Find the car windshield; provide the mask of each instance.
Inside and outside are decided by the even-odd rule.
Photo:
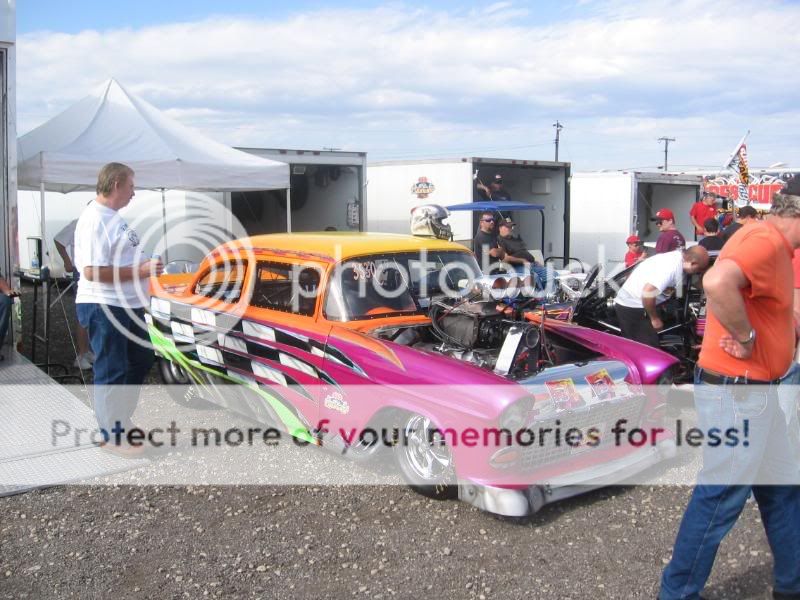
[[[329,281],[324,312],[327,319],[345,321],[417,313],[427,310],[432,296],[443,294],[457,295],[466,281],[472,281],[481,274],[474,256],[470,252],[450,251],[425,251],[417,252],[367,255],[347,260],[337,265]]]

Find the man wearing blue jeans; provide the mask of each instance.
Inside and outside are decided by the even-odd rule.
[[[740,439],[739,444],[706,444],[703,449],[703,467],[680,526],[671,559],[663,574],[659,599],[698,598],[710,574],[719,544],[737,520],[751,491],[757,503],[774,559],[773,598],[800,598],[800,469],[777,393],[780,380],[793,360],[795,337],[792,310],[792,252],[800,246],[800,185],[790,187],[774,197],[770,220],[747,227],[727,242],[713,268],[704,277],[703,284],[708,300],[708,320],[695,375],[695,401],[700,431],[737,429]]]
[[[5,279],[0,276],[0,360],[5,360],[2,354],[2,350],[10,323],[12,314],[13,299],[19,293],[12,289]]]
[[[131,418],[138,401],[139,389],[154,361],[154,354],[149,346],[143,318],[144,308],[147,301],[147,278],[152,274],[158,274],[163,268],[160,261],[143,260],[137,235],[119,215],[118,211],[128,205],[134,194],[134,171],[121,163],[109,163],[102,168],[98,177],[96,200],[87,205],[79,218],[75,231],[74,262],[80,273],[76,298],[76,310],[80,324],[88,331],[90,344],[95,355],[94,370],[94,405],[95,415],[104,437],[114,443],[105,446],[108,450],[127,456],[139,454],[143,449],[123,442],[133,425]]]
[[[537,290],[544,290],[548,284],[549,276],[547,268],[537,263],[535,258],[527,248],[527,245],[521,237],[514,234],[515,223],[512,219],[507,217],[500,220],[498,225],[499,233],[497,240],[499,247],[503,249],[505,255],[502,260],[510,265],[518,273],[526,275],[531,274],[534,278],[534,285]]]

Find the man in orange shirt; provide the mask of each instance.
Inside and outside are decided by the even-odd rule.
[[[704,432],[737,430],[744,437],[745,420],[749,431],[746,443],[712,445],[710,441],[704,446],[703,467],[681,523],[670,562],[663,574],[659,599],[698,598],[711,571],[719,544],[738,518],[751,491],[756,498],[774,559],[774,598],[800,598],[800,471],[777,395],[777,385],[793,361],[795,338],[793,322],[793,250],[800,247],[800,178],[796,178],[773,201],[770,220],[748,226],[727,242],[713,268],[708,271],[702,283],[708,299],[708,320],[695,375],[695,400],[699,429]]]
[[[715,207],[716,195],[707,191],[702,194],[702,198],[691,207],[689,215],[695,230],[695,239],[700,239],[705,235],[704,224],[707,219],[716,217],[717,211]]]

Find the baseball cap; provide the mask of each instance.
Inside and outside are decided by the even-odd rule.
[[[501,219],[499,222],[499,226],[506,226],[511,227],[515,225],[515,222],[509,217],[508,217]]]
[[[503,183],[503,179],[502,175],[496,173],[492,179],[492,182],[495,183],[501,184]]]
[[[800,196],[800,175],[796,175],[791,179],[789,180],[784,188],[779,192],[783,195],[791,195]]]
[[[638,243],[642,242],[638,235],[630,235],[626,240],[626,244]]]
[[[650,221],[666,220],[670,220],[675,221],[674,213],[669,209],[662,208],[655,213],[655,217],[651,218]]]

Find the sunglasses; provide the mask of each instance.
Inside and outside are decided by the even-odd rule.
[[[663,221],[661,220],[656,220],[655,223],[657,226],[661,226],[663,223]]]

